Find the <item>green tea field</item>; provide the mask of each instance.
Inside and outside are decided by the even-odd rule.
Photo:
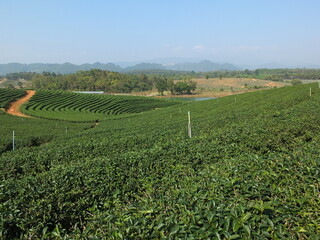
[[[23,112],[36,117],[31,119],[11,116],[3,112],[0,116],[1,121],[0,134],[7,137],[0,153],[0,238],[5,239],[318,239],[320,234],[320,92],[317,84],[300,85],[253,92],[198,102],[181,103],[144,98],[136,98],[112,96],[97,96],[49,91],[38,92],[23,108]],[[12,152],[10,139],[13,129],[25,140]],[[188,135],[188,111],[191,115],[192,139]],[[30,146],[31,139],[47,139]],[[2,101],[6,104],[17,97],[6,97]],[[99,119],[99,124],[87,122]]]
[[[39,117],[51,119],[56,119],[74,121],[85,121],[104,120],[111,116],[123,114],[137,113],[158,108],[166,107],[180,103],[177,101],[162,100],[151,98],[142,97],[122,96],[93,95],[77,93],[70,93],[55,91],[40,91],[22,108],[23,112],[29,115]]]

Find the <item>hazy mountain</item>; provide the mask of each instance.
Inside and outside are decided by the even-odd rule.
[[[214,63],[210,61],[206,60],[205,61],[197,62],[183,62],[185,63],[163,62],[162,64],[152,63],[140,63],[130,67],[125,68],[123,71],[128,72],[133,71],[154,70],[164,70],[185,71],[189,71],[204,72],[220,70],[235,70],[239,69],[235,66],[231,64],[227,63],[224,64]],[[174,59],[169,59],[172,60]]]
[[[173,65],[181,63],[196,63],[204,60],[202,59],[194,58],[190,58],[172,57],[169,57],[165,58],[159,58],[148,61],[146,62],[151,62],[161,64],[165,66]]]
[[[242,70],[246,69],[250,70],[261,69],[296,69],[294,68],[300,69],[304,68],[311,69],[319,69],[320,67],[319,65],[303,64],[286,65],[282,65],[275,62],[271,62],[273,63],[267,63],[259,65],[238,65],[238,67]]]
[[[0,74],[3,74],[15,72],[26,72],[27,70],[27,66],[26,64],[14,63],[10,63],[6,64],[0,64]]]
[[[133,66],[125,68],[123,71],[127,72],[134,71],[151,70],[158,70],[165,69],[165,67],[163,65],[154,63],[139,63],[141,64],[137,64]]]
[[[235,66],[231,64],[227,63],[221,64],[212,62],[208,60],[207,60],[196,63],[180,63],[166,66],[166,68],[170,70],[187,71],[206,72],[212,71],[223,70],[237,70],[239,69]]]
[[[320,65],[305,65],[304,68],[311,69],[320,69]]]
[[[273,62],[269,62],[271,63],[267,63],[260,65],[257,66],[258,69],[265,69],[263,68],[268,69],[275,69],[286,68],[286,66],[278,64],[279,63]]]
[[[77,65],[69,63],[57,64],[34,63],[32,64],[11,63],[7,64],[0,64],[0,75],[1,75],[14,72],[34,72],[41,73],[45,71],[48,72],[52,72],[64,74],[71,73],[73,73],[80,70],[84,70],[97,69],[113,71],[121,71],[122,69],[121,67],[112,63],[110,63],[104,64],[96,62],[98,63],[91,64],[87,64]]]
[[[48,72],[52,72],[64,74],[73,73],[82,70],[98,69],[119,72],[140,72],[147,71],[149,72],[153,70],[157,72],[156,70],[165,71],[169,70],[174,71],[186,71],[205,72],[223,70],[239,70],[248,69],[252,70],[260,68],[266,68],[270,69],[279,68],[320,68],[320,66],[311,65],[305,66],[302,65],[290,66],[281,65],[277,63],[269,63],[261,65],[235,65],[228,63],[220,64],[222,63],[215,63],[208,60],[191,62],[191,59],[168,58],[166,59],[159,59],[152,63],[148,62],[142,63],[135,63],[131,62],[129,66],[123,63],[113,64],[115,63],[108,63],[106,64],[97,62],[92,64],[85,63],[87,64],[76,65],[68,62],[61,64],[50,64],[40,63],[26,64],[16,63],[0,64],[0,75],[16,72],[36,72],[41,73],[45,71]],[[185,60],[185,62],[181,61]]]

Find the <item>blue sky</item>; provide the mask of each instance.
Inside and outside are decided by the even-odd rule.
[[[320,65],[320,0],[306,0],[302,1],[290,0],[227,0],[223,1],[211,0],[120,0],[114,1],[104,0],[0,0],[0,63],[18,62],[25,63],[41,62],[46,63],[58,63],[69,62],[77,64],[94,62],[151,61],[155,59],[173,57],[191,59],[207,59],[216,62],[228,62],[236,64],[260,64],[274,62],[281,64],[311,64]]]

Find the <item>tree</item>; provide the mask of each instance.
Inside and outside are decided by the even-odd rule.
[[[193,81],[189,81],[188,83],[189,87],[189,93],[187,94],[191,94],[196,90],[197,84],[197,83]]]
[[[183,92],[184,94],[186,90],[188,85],[187,84],[186,82],[177,82],[174,87],[175,93],[177,93],[179,95],[183,94]]]
[[[155,80],[155,86],[158,92],[163,96],[164,91],[168,90],[168,83],[166,78],[159,78]]]
[[[17,83],[20,89],[24,88],[23,87],[23,83],[21,81],[17,81],[19,82]]]
[[[183,94],[187,94],[189,95],[193,93],[196,89],[196,87],[197,83],[193,81],[184,82],[186,81],[182,82],[178,82],[175,84],[174,85],[174,92],[178,94],[179,95]]]
[[[175,92],[175,85],[173,80],[169,80],[167,83],[168,87],[168,89],[173,96]]]
[[[10,83],[6,84],[5,83],[6,88],[9,88],[14,89],[15,87]]]

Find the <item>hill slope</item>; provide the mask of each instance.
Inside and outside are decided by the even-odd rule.
[[[26,148],[0,155],[0,172],[2,193],[0,197],[2,219],[1,234],[9,238],[22,236],[26,238],[46,238],[57,236],[69,238],[78,238],[141,239],[209,239],[316,239],[319,234],[319,186],[320,121],[319,116],[320,92],[316,85],[303,85],[221,98],[209,101],[189,103],[122,119],[105,121],[94,129],[33,149]],[[187,111],[191,111],[192,130],[193,136],[190,140],[187,135]],[[309,86],[313,95],[309,98]]]

